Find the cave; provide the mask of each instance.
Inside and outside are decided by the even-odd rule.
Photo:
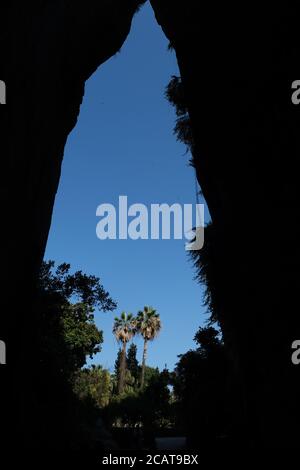
[[[175,51],[186,95],[195,145],[194,160],[198,180],[208,205],[214,226],[214,259],[215,285],[220,307],[220,322],[243,404],[237,430],[251,446],[296,448],[299,441],[299,371],[291,360],[293,342],[300,338],[300,322],[296,307],[297,279],[297,215],[298,178],[296,167],[299,151],[299,108],[292,103],[293,87],[298,71],[297,17],[288,6],[273,6],[271,12],[257,6],[211,6],[190,0],[150,0],[157,20]],[[2,311],[0,323],[0,339],[6,343],[7,365],[1,367],[1,426],[8,441],[19,442],[26,448],[35,448],[38,441],[36,433],[38,419],[33,388],[35,381],[35,319],[30,309],[37,273],[44,255],[67,137],[76,123],[84,93],[84,83],[99,66],[119,51],[129,33],[133,16],[144,2],[136,0],[95,1],[33,0],[29,2],[13,1],[0,3],[0,16],[2,20],[0,77],[6,88],[6,104],[0,106],[2,173]]]

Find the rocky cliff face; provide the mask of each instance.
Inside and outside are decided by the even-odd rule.
[[[25,443],[25,447],[39,445],[39,421],[35,393],[35,356],[34,317],[30,309],[34,279],[43,255],[50,225],[54,200],[58,184],[65,143],[69,133],[75,125],[84,93],[84,84],[97,67],[119,51],[129,32],[134,13],[143,2],[139,0],[65,0],[34,0],[27,2],[15,0],[1,3],[1,61],[0,76],[7,84],[7,104],[1,107],[1,134],[2,180],[1,184],[2,204],[2,282],[3,302],[0,323],[1,340],[7,343],[7,367],[1,369],[1,404],[8,411],[6,423],[1,410],[2,427],[8,436]]]
[[[296,426],[299,419],[296,403],[299,395],[298,371],[290,362],[290,347],[293,340],[300,338],[299,318],[294,305],[297,299],[295,250],[297,245],[295,213],[297,208],[295,201],[298,186],[296,164],[299,154],[299,111],[290,101],[290,82],[298,78],[296,65],[299,57],[296,17],[289,7],[272,7],[272,13],[253,7],[211,7],[192,0],[151,0],[157,19],[175,49],[187,95],[196,148],[196,172],[211,212],[216,230],[215,267],[220,307],[220,320],[245,393],[245,430],[250,441],[254,435],[264,444],[294,444],[299,436]],[[2,276],[3,302],[0,323],[1,339],[7,342],[9,367],[0,370],[4,380],[2,403],[8,410],[7,432],[30,445],[38,445],[34,389],[34,318],[30,311],[30,302],[35,275],[44,252],[66,139],[75,124],[84,92],[84,83],[97,67],[119,50],[129,32],[133,15],[140,2],[132,0],[33,0],[29,2],[1,2],[1,59],[0,78],[7,83],[7,105],[0,107],[1,124],[2,204]]]
[[[228,348],[237,371],[245,404],[241,414],[242,428],[247,441],[267,445],[296,446],[299,437],[294,416],[299,389],[298,370],[291,363],[291,344],[300,333],[300,322],[293,306],[297,303],[296,276],[296,223],[295,219],[297,186],[296,166],[299,155],[299,111],[291,102],[291,85],[296,76],[299,47],[297,43],[297,24],[294,13],[289,7],[274,7],[271,12],[254,6],[247,8],[242,4],[238,7],[208,5],[201,2],[174,0],[151,0],[157,19],[176,51],[188,101],[196,149],[195,160],[197,175],[210,210],[215,228],[215,239],[213,265],[220,319]]]

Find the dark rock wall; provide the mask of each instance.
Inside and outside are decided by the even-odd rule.
[[[151,0],[157,19],[176,51],[188,101],[196,148],[195,162],[197,175],[210,210],[215,227],[214,268],[220,308],[219,316],[227,345],[237,372],[244,401],[238,433],[244,437],[244,442],[275,446],[294,446],[299,442],[298,419],[299,371],[291,362],[291,344],[300,334],[300,322],[297,310],[297,237],[298,177],[300,110],[291,103],[291,84],[297,77],[299,70],[298,28],[296,11],[281,4],[265,11],[261,5],[222,6],[189,0]]]
[[[35,276],[43,256],[51,221],[52,210],[59,180],[64,148],[68,135],[76,123],[84,93],[84,83],[97,67],[119,51],[129,32],[133,16],[141,1],[135,0],[50,0],[32,0],[28,2],[12,0],[8,2],[1,2],[0,10],[1,16],[1,60],[0,75],[7,85],[7,104],[1,107],[1,138],[0,145],[2,173],[1,189],[2,223],[1,243],[2,251],[1,288],[3,301],[0,323],[0,338],[7,343],[7,366],[1,367],[1,425],[8,439],[12,437],[27,446],[39,446],[39,419],[35,386],[35,320],[30,308]],[[4,409],[7,413],[7,422],[4,421]]]

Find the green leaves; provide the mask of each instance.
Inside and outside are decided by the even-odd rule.
[[[122,312],[120,316],[120,318],[116,317],[115,318],[113,328],[113,333],[118,342],[122,343],[126,343],[130,341],[132,339],[136,332],[136,323],[134,318],[132,314],[130,313],[126,314],[126,312]]]
[[[103,408],[109,404],[111,396],[112,384],[112,380],[109,371],[104,369],[100,366],[92,366],[92,367],[79,370],[76,374],[74,378],[74,391],[81,401],[86,401],[90,400],[97,408]]]
[[[103,340],[103,334],[96,326],[94,320],[95,309],[98,308],[105,311],[114,309],[116,305],[100,283],[100,279],[94,276],[89,276],[79,271],[70,273],[70,264],[63,263],[56,267],[54,261],[48,261],[42,263],[38,283],[38,293],[36,306],[40,343],[39,347],[41,363],[45,368],[48,364],[54,372],[63,375],[68,380],[77,369],[85,365],[87,356],[91,357],[100,351]]]
[[[67,263],[63,263],[55,269],[55,265],[54,261],[44,261],[41,268],[38,284],[38,289],[46,291],[57,297],[60,302],[66,303],[74,301],[81,302],[104,311],[113,311],[117,306],[116,302],[113,301],[109,294],[104,288],[99,278],[93,275],[87,275],[81,271],[77,271],[71,275],[70,270],[71,266]]]
[[[153,340],[158,334],[162,326],[160,316],[154,308],[150,306],[145,306],[143,311],[139,311],[135,318],[131,313],[122,312],[120,317],[115,317],[114,322],[113,328],[113,332],[118,342],[127,342],[131,340],[135,334],[139,334],[145,339],[149,340]]]
[[[150,341],[154,339],[158,334],[162,326],[160,316],[154,308],[150,306],[145,306],[143,311],[139,311],[136,320],[136,328],[138,333],[145,339]]]

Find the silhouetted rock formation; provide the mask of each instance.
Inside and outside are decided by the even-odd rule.
[[[192,125],[195,148],[195,163],[198,179],[211,212],[214,228],[214,243],[211,269],[214,273],[216,300],[219,306],[219,318],[230,353],[237,369],[245,404],[244,414],[241,418],[244,423],[245,442],[271,446],[297,446],[299,439],[298,421],[299,371],[291,362],[291,343],[300,336],[300,319],[297,311],[296,266],[296,220],[298,176],[296,170],[296,163],[299,157],[299,111],[291,102],[291,85],[297,76],[299,47],[297,43],[298,26],[295,14],[289,7],[277,6],[267,11],[252,4],[248,9],[244,4],[232,7],[227,4],[209,7],[201,2],[174,0],[151,0],[158,20],[176,51],[187,98]]]
[[[1,3],[1,60],[0,75],[7,85],[7,104],[1,107],[1,116],[2,198],[2,313],[0,323],[1,340],[7,343],[7,369],[0,368],[4,386],[1,384],[2,403],[8,411],[6,424],[1,411],[1,425],[8,437],[12,434],[18,443],[23,442],[25,446],[39,446],[40,429],[47,427],[42,418],[37,416],[35,389],[35,320],[30,308],[34,283],[44,252],[51,220],[53,206],[59,180],[64,148],[68,135],[75,125],[84,92],[84,83],[97,67],[119,51],[129,33],[133,14],[143,2],[139,0],[65,0],[33,0],[29,2],[13,0]]]
[[[195,142],[197,175],[211,212],[215,229],[215,269],[220,309],[219,315],[225,338],[236,364],[245,399],[245,441],[274,445],[295,445],[299,439],[298,421],[299,371],[291,362],[291,342],[300,337],[299,318],[296,306],[296,198],[298,182],[296,163],[299,153],[299,110],[291,104],[290,93],[291,80],[297,79],[299,52],[297,33],[297,15],[289,6],[274,6],[266,14],[261,7],[251,7],[207,6],[193,0],[151,0],[158,20],[176,51],[187,96]],[[7,342],[7,368],[0,370],[4,380],[2,405],[8,410],[8,422],[1,424],[20,444],[38,446],[39,420],[36,414],[34,388],[35,360],[34,315],[29,312],[35,277],[44,252],[66,139],[76,122],[84,90],[84,82],[99,66],[119,50],[129,32],[132,17],[140,1],[128,0],[33,0],[29,2],[11,0],[1,3],[1,58],[0,79],[7,82],[7,105],[1,106],[2,206],[2,312],[0,322],[1,339]]]

